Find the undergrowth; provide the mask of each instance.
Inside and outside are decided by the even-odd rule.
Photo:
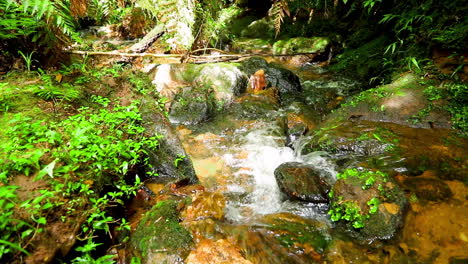
[[[146,136],[139,108],[139,103],[136,99],[128,105],[122,105],[106,97],[86,94],[89,85],[105,76],[120,77],[121,70],[120,66],[99,70],[87,69],[86,64],[75,64],[53,73],[39,73],[39,80],[31,84],[12,84],[8,82],[0,82],[0,105],[2,113],[1,123],[4,127],[0,135],[0,260],[7,261],[31,254],[34,249],[34,242],[55,221],[66,223],[77,220],[77,215],[84,215],[78,238],[81,242],[75,249],[77,253],[70,263],[113,263],[112,256],[95,256],[94,252],[102,245],[96,241],[96,234],[109,234],[114,226],[119,230],[130,229],[127,220],[113,217],[109,213],[109,208],[122,205],[124,200],[135,194],[141,183],[136,171],[137,166],[143,165],[148,161],[146,157],[147,150],[158,148],[160,136]],[[40,183],[43,188],[30,193],[28,198],[20,197],[21,187],[15,184],[18,177],[29,177],[30,181]],[[48,101],[54,104],[61,103],[53,113],[46,113],[36,106]],[[133,89],[141,92],[143,85],[135,81]],[[87,96],[86,106],[78,106],[83,96]],[[34,113],[21,110],[26,108],[35,108]],[[73,111],[67,113],[65,106],[72,107]],[[62,78],[74,76],[65,83]],[[28,98],[29,102],[22,101],[20,97]],[[133,175],[133,179],[128,179],[129,175]]]

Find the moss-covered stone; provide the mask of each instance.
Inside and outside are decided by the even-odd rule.
[[[215,111],[215,100],[213,94],[209,90],[203,89],[198,89],[191,87],[186,87],[177,95],[171,105],[169,113],[169,117],[172,123],[179,123],[187,125],[197,124],[207,120],[214,115]]]
[[[317,221],[308,220],[291,214],[283,213],[279,214],[267,215],[260,221],[267,225],[263,228],[270,231],[269,235],[274,237],[281,245],[287,248],[294,249],[312,247],[315,252],[319,254],[323,254],[329,245],[331,238],[327,231],[326,225]]]
[[[273,44],[273,54],[278,55],[283,55],[303,53],[320,53],[325,52],[326,48],[330,45],[330,39],[323,37],[314,37],[310,38],[300,37],[292,38],[278,41]]]
[[[246,38],[272,39],[274,38],[275,34],[275,30],[273,21],[271,21],[268,17],[264,17],[264,18],[251,22],[248,26],[241,31],[241,37]]]
[[[358,239],[359,243],[367,243],[372,241],[389,239],[395,236],[399,228],[403,222],[403,217],[408,203],[404,193],[392,179],[382,172],[378,171],[348,169],[338,175],[338,180],[335,184],[330,194],[331,202],[329,213],[333,221],[338,222],[339,229],[351,236]]]
[[[272,43],[271,40],[266,39],[254,38],[252,39],[240,38],[239,39],[235,39],[232,43],[232,49],[238,52],[249,53],[263,53],[261,52],[267,53],[271,52],[272,47]]]
[[[158,252],[164,252],[168,255],[179,255],[182,259],[187,256],[193,244],[190,232],[188,231],[179,224],[179,220],[176,201],[166,200],[157,203],[141,220],[131,238],[131,245],[148,261],[145,263],[157,263],[155,262],[151,262],[148,258],[156,256]],[[154,258],[152,261],[156,261]]]

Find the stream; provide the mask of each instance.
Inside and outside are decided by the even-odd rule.
[[[227,64],[200,66],[160,65],[153,82],[160,93],[170,98],[169,119],[186,153],[183,158],[191,161],[200,184],[190,185],[176,183],[168,186],[148,179],[144,186],[153,194],[148,203],[133,203],[132,210],[138,212],[129,219],[136,231],[133,237],[130,251],[143,259],[143,263],[249,263],[253,264],[288,263],[424,263],[458,251],[458,243],[447,244],[448,251],[439,252],[440,244],[431,240],[430,236],[419,238],[418,229],[422,226],[436,230],[445,229],[449,220],[452,228],[446,235],[465,239],[466,233],[458,233],[464,226],[463,220],[440,217],[448,212],[466,210],[463,195],[465,188],[460,181],[430,182],[430,188],[436,188],[442,195],[437,201],[448,201],[438,204],[434,212],[432,204],[410,198],[411,209],[405,218],[413,220],[406,223],[397,239],[392,239],[401,227],[408,202],[397,186],[396,198],[390,198],[378,208],[383,216],[393,220],[388,224],[384,218],[371,233],[336,224],[328,216],[330,188],[337,180],[337,174],[347,168],[373,165],[394,173],[396,181],[408,188],[407,181],[401,174],[411,174],[412,167],[408,162],[412,156],[403,158],[390,152],[397,140],[386,139],[399,135],[398,144],[411,148],[408,155],[418,155],[418,141],[426,142],[447,136],[448,130],[427,130],[383,123],[342,120],[337,124],[324,122],[340,104],[359,90],[361,84],[347,78],[331,75],[319,65],[306,64],[299,67],[277,60],[274,64],[292,70],[299,78],[302,90],[293,93],[270,86],[258,91],[248,89],[234,95],[226,95],[225,90],[215,92],[216,101],[227,97],[230,101],[221,108],[212,108],[203,92],[187,86],[188,80],[199,85],[207,78],[218,87],[236,85],[237,68]],[[305,197],[295,191],[306,185],[311,171],[321,180],[314,183],[322,192],[323,196]],[[299,178],[279,186],[280,168],[284,166]],[[171,220],[164,215],[164,208],[175,200],[179,216]],[[187,73],[203,73],[207,68],[215,71],[206,73],[207,77],[180,77]],[[309,148],[315,137],[324,142],[318,150]],[[266,75],[270,84],[275,82],[271,75],[280,71],[270,68]],[[275,81],[280,86],[287,87],[293,78]],[[410,138],[407,144],[405,136],[419,133],[420,139]],[[367,196],[364,187],[356,191],[358,196]],[[425,220],[435,218],[439,220],[428,225]],[[285,184],[299,188],[291,192]],[[283,76],[291,76],[287,70],[281,70]],[[249,66],[233,64],[245,70]],[[395,186],[393,180],[384,188]],[[167,225],[157,222],[165,218]],[[227,84],[218,80],[230,79]],[[428,170],[422,176],[434,173]],[[264,68],[270,66],[260,61]],[[452,153],[462,153],[455,148]]]

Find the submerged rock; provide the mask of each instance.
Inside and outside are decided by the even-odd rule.
[[[282,163],[275,171],[274,174],[281,191],[291,199],[320,203],[324,203],[328,201],[327,193],[329,192],[330,186],[322,176],[321,177],[322,172],[312,166],[296,162]]]
[[[260,260],[266,263],[321,263],[322,258],[330,243],[331,239],[328,226],[321,222],[314,220],[307,219],[288,213],[280,213],[268,215],[259,220],[259,224],[252,226],[248,235],[240,244],[246,247],[246,257],[250,260]]]
[[[215,241],[205,239],[198,243],[196,249],[190,253],[185,262],[185,263],[190,264],[217,264],[221,263],[232,264],[251,264],[253,263],[245,259],[242,255],[239,247],[233,244],[227,239],[222,239]]]
[[[398,186],[394,181],[385,174],[379,171],[348,169],[338,175],[338,179],[334,186],[330,194],[331,204],[329,214],[332,220],[338,223],[338,228],[352,237],[356,238],[361,243],[368,243],[377,240],[385,240],[393,238],[403,223],[403,218],[408,202],[403,191]]]
[[[433,202],[442,201],[450,198],[453,196],[452,192],[447,184],[442,181],[438,179],[433,178],[415,177],[410,177],[412,178],[407,178],[404,182],[405,187],[415,194],[418,199],[429,201],[435,201]]]

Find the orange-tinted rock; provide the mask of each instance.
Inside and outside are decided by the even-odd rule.
[[[253,264],[249,261],[242,256],[238,247],[234,245],[226,239],[214,241],[206,239],[198,243],[197,249],[191,252],[187,258],[186,261],[187,264]]]
[[[250,77],[249,82],[249,88],[254,92],[252,93],[256,93],[260,91],[265,89],[266,87],[265,71],[262,69],[261,69],[257,71]]]
[[[224,215],[224,209],[226,201],[223,195],[219,193],[204,192],[197,195],[193,198],[192,202],[186,209],[182,214],[182,218],[186,221],[195,221],[210,218],[217,220],[221,220]]]

